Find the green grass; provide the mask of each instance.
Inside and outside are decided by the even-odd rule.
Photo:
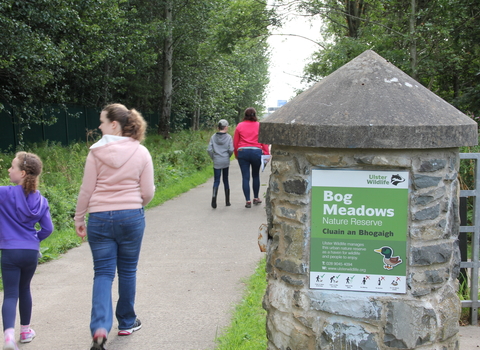
[[[246,287],[241,302],[236,306],[232,316],[231,323],[216,340],[217,345],[216,350],[263,350],[267,348],[266,327],[266,312],[262,307],[262,300],[267,286],[265,266],[265,258],[263,258],[257,267],[254,274],[246,281]]]
[[[151,202],[148,204],[146,208],[152,208],[164,203],[166,201],[186,192],[191,189],[197,186],[206,182],[209,178],[213,176],[213,172],[210,167],[206,167],[168,186],[162,186],[156,189],[155,195]]]

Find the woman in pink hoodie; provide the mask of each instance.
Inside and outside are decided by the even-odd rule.
[[[75,219],[77,235],[83,238],[88,234],[88,240],[92,253],[94,265],[94,277],[90,328],[93,339],[91,350],[102,350],[112,327],[113,320],[112,293],[111,289],[116,270],[118,270],[118,290],[119,296],[116,306],[115,315],[118,322],[118,335],[129,335],[142,327],[134,309],[136,286],[136,272],[145,225],[144,207],[153,197],[155,191],[152,159],[148,150],[140,143],[145,137],[146,123],[140,113],[133,109],[129,110],[122,104],[112,104],[105,107],[100,114],[100,129],[103,135],[99,141],[90,147],[85,166],[83,180],[78,197]],[[89,213],[88,225],[85,224],[85,213]]]

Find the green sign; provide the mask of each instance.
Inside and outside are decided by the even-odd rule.
[[[408,214],[408,198],[409,172],[354,170],[324,170],[314,169],[312,174],[311,227],[310,254],[310,289],[323,289],[395,293],[406,293],[406,273]]]

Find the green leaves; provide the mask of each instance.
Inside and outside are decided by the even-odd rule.
[[[272,15],[267,9],[265,2],[252,0],[172,1],[172,20],[168,23],[164,17],[166,0],[48,0],[26,1],[5,0],[0,2],[0,110],[7,102],[13,109],[12,115],[27,129],[30,124],[54,121],[43,107],[48,104],[66,105],[73,104],[100,107],[112,101],[120,102],[144,112],[158,111],[161,106],[161,99],[165,89],[162,63],[167,53],[164,48],[165,37],[172,33],[172,114],[173,122],[185,128],[185,121],[194,114],[207,120],[221,117],[235,117],[240,110],[252,105],[257,107],[261,104],[268,74],[265,41]]]
[[[372,49],[443,98],[465,112],[476,115],[480,115],[479,97],[480,75],[476,74],[480,69],[480,27],[478,21],[480,14],[480,3],[472,0],[439,0],[434,2],[405,0],[391,0],[387,2],[374,0],[351,0],[347,1],[329,0],[308,0],[302,2],[301,8],[313,15],[320,17],[326,24],[325,37],[332,39],[326,45],[326,49],[315,53],[310,64],[305,69],[305,80],[316,81],[329,74],[367,49]]]

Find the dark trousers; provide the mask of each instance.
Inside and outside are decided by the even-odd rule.
[[[250,170],[251,168],[252,186],[254,198],[258,198],[260,185],[260,173],[262,150],[260,149],[239,149],[237,157],[239,165],[241,170],[242,176],[242,187],[246,201],[250,201]]]
[[[214,182],[213,186],[214,188],[218,188],[220,184],[220,180],[222,176],[224,187],[224,189],[227,190],[229,189],[229,167],[225,167],[227,168],[219,169],[215,169],[214,167]]]
[[[30,286],[31,280],[36,270],[38,259],[38,250],[16,249],[3,249],[1,257],[1,266],[4,289],[4,298],[2,307],[3,329],[14,328],[15,324],[17,301],[19,305],[20,321],[21,325],[30,325],[32,309],[32,300]]]

